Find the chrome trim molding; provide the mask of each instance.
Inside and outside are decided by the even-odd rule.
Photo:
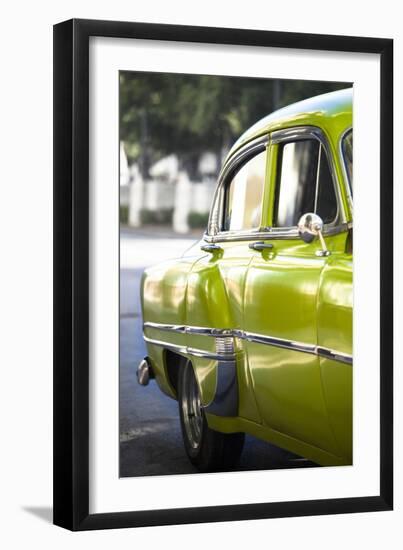
[[[316,349],[316,351],[317,355],[321,357],[337,361],[352,365],[353,364],[353,360],[352,356],[344,353],[335,351],[330,349],[319,346]]]
[[[186,325],[164,324],[149,322],[145,322],[143,325],[143,330],[146,328],[153,328],[158,330],[169,331],[174,332],[185,333],[186,329]]]
[[[331,226],[339,225],[347,222],[346,213],[343,206],[343,202],[339,186],[335,162],[329,142],[323,130],[316,126],[305,125],[303,126],[277,130],[271,133],[271,143],[277,144],[307,139],[316,139],[323,147],[327,160],[333,183],[337,204],[337,211],[335,219],[328,225]]]
[[[235,353],[219,353],[211,352],[199,349],[175,344],[159,340],[154,339],[144,336],[144,340],[148,343],[163,347],[168,350],[177,352],[182,354],[187,355],[203,358],[210,359],[222,362],[231,362],[235,361]]]
[[[218,338],[227,337],[229,341],[223,346],[219,346],[216,353],[206,351],[194,348],[190,348],[152,339],[144,335],[145,341],[165,347],[173,351],[178,351],[181,353],[218,360],[229,361],[235,359],[235,345],[231,346],[232,342],[228,337],[237,338],[247,341],[315,355],[336,361],[352,365],[354,360],[351,355],[324,347],[270,336],[236,329],[221,329],[205,327],[200,327],[180,325],[174,325],[145,322],[143,328],[154,328],[154,329],[191,334],[210,336]]]
[[[232,329],[222,329],[203,327],[191,326],[187,326],[185,332],[188,334],[205,335],[217,337],[220,336],[232,336]]]
[[[143,325],[143,329],[148,328],[153,328],[159,330],[182,333],[203,335],[216,336],[232,336],[233,332],[231,329],[222,329],[203,327],[180,325],[168,324],[164,324],[149,322],[145,322]]]
[[[352,216],[353,214],[353,203],[352,186],[352,182],[351,182],[347,172],[345,157],[343,149],[343,143],[344,139],[349,132],[353,132],[353,126],[351,126],[344,130],[339,139],[338,150],[341,162],[340,162],[342,169],[343,175],[345,182],[345,186],[347,197]]]
[[[270,140],[268,133],[264,135],[255,139],[244,146],[235,153],[226,163],[218,177],[219,184],[234,170],[247,159],[256,155],[260,152],[264,151],[268,144]]]
[[[203,239],[207,242],[221,242],[238,241],[261,240],[290,239],[300,240],[300,237],[296,228],[287,229],[277,228],[265,228],[261,230],[253,232],[232,232],[222,233],[215,235],[210,235],[204,234]],[[324,225],[323,234],[325,236],[335,235],[347,231],[349,228],[349,223],[341,223],[336,225]]]
[[[331,349],[319,346],[283,339],[252,333],[241,331],[234,331],[235,336],[239,337],[251,342],[259,343],[292,350],[311,354],[352,365],[353,361],[352,356],[344,353],[335,351]]]
[[[212,206],[207,227],[207,234],[210,236],[215,235],[220,233],[223,221],[224,191],[226,180],[234,171],[239,166],[243,164],[250,158],[262,152],[267,148],[270,141],[270,136],[266,134],[247,143],[235,152],[227,161],[223,167],[218,177],[218,181],[212,201]],[[210,243],[215,241],[206,241]]]
[[[234,331],[236,336],[250,342],[253,342],[291,350],[296,351],[307,353],[316,354],[316,346],[279,338],[253,333],[242,331]]]
[[[215,338],[216,352],[220,354],[223,354],[228,355],[235,354],[235,345],[234,336],[233,334],[230,336],[218,336]]]
[[[324,136],[322,131],[319,127],[306,125],[304,126],[298,126],[282,129],[272,131],[271,136],[271,143],[276,144],[281,143],[285,141],[294,141],[303,140],[309,138],[315,138],[320,140],[318,141],[324,141]]]

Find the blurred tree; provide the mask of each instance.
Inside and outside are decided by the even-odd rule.
[[[197,176],[197,166],[200,154],[208,150],[214,151],[220,156],[226,152],[239,135],[255,122],[272,111],[283,106],[312,96],[347,87],[345,83],[287,80],[278,80],[236,77],[158,73],[125,72],[120,72],[120,138],[124,143],[129,162],[138,161],[143,176],[147,176],[150,165],[163,156],[173,153],[177,154],[181,164],[193,176]]]

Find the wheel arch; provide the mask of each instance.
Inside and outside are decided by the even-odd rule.
[[[180,369],[190,360],[182,355],[170,350],[165,349],[163,354],[164,358],[164,362],[166,375],[167,380],[172,389],[176,399],[178,399],[178,385],[179,375]]]

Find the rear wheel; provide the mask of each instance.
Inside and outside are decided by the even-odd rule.
[[[181,427],[185,448],[190,461],[202,472],[228,470],[235,466],[241,454],[244,442],[244,433],[225,434],[211,430],[208,426],[201,402],[200,393],[191,362],[187,362],[180,370],[178,382],[178,397]]]

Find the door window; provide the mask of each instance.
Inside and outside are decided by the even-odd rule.
[[[231,178],[229,182],[225,187],[224,216],[223,231],[229,231],[250,230],[259,228],[261,221],[262,203],[265,179],[266,165],[266,150],[264,150],[242,165]]]
[[[324,147],[318,140],[312,139],[283,143],[279,148],[278,167],[278,172],[274,213],[274,227],[292,227],[297,225],[300,218],[303,214],[310,212],[318,214],[325,224],[333,222],[337,214],[337,201],[331,173]]]
[[[342,144],[343,157],[348,177],[349,185],[350,185],[351,195],[353,192],[353,133],[351,129],[344,137]]]

